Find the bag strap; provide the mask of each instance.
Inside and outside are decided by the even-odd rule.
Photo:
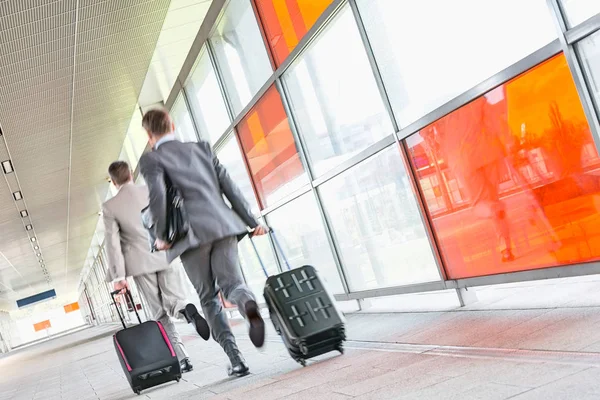
[[[120,294],[121,290],[117,290],[112,292],[111,291],[111,296],[121,322],[125,330],[126,329],[127,329],[124,319],[124,317],[121,312],[121,311],[116,302],[116,295]],[[140,325],[142,322],[138,312],[134,301],[131,293],[129,289],[126,289],[125,296],[130,300],[139,323]]]

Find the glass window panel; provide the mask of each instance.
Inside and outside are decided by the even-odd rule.
[[[600,32],[598,32],[576,44],[583,68],[586,74],[590,88],[599,110],[600,110]]]
[[[144,179],[141,173],[139,173],[138,176],[135,181],[136,184],[144,185],[146,184]]]
[[[267,80],[272,73],[272,67],[267,52],[250,0],[238,0],[229,2],[222,18],[217,24],[216,31],[211,39],[219,66],[229,98],[235,113],[240,113]]]
[[[136,105],[136,109],[134,112],[126,135],[130,138],[133,150],[138,160],[142,155],[148,144],[148,137],[146,132],[142,126],[142,115]]]
[[[201,136],[213,145],[219,137],[224,134],[231,121],[227,112],[226,105],[213,67],[208,53],[204,49],[200,55],[196,66],[186,87],[192,112],[199,126]]]
[[[247,200],[251,205],[253,212],[258,213],[259,209],[255,194],[242,157],[238,143],[236,138],[232,135],[225,146],[220,149],[217,154],[220,162],[224,165],[232,179],[237,184]]]
[[[274,228],[276,238],[292,268],[296,268],[305,265],[312,265],[317,269],[328,290],[336,294],[344,293],[340,276],[336,266],[317,205],[313,193],[308,193],[267,215],[267,219],[270,227]],[[282,265],[284,265],[282,257]]]
[[[266,279],[259,260],[259,256],[263,263],[269,275],[277,274],[278,270],[277,263],[270,244],[268,237],[265,235],[252,239],[255,245],[259,255],[255,252],[251,243],[249,237],[245,237],[239,244],[239,249],[240,261],[245,280],[247,284],[259,300],[264,302],[263,292]]]
[[[129,136],[126,136],[124,141],[123,150],[127,155],[127,159],[129,160],[130,167],[133,171],[136,167],[138,163],[139,159],[136,155],[133,149],[133,147]]]
[[[305,54],[294,64],[284,77],[285,84],[289,92],[291,107],[298,122],[298,129],[306,144],[312,169],[317,177],[382,138],[393,133],[393,127],[380,95],[350,7],[348,5],[328,27]]]
[[[413,164],[436,232],[449,277],[453,279],[534,269],[600,259],[600,216],[598,209],[600,194],[599,158],[565,57],[561,54],[552,58],[444,117],[407,139]]]
[[[277,65],[281,64],[315,23],[319,17],[334,0],[254,0],[262,22],[271,52]]]
[[[278,90],[273,85],[239,124],[237,128],[242,148],[248,160],[251,173],[263,206],[266,207],[310,183],[301,161]]]
[[[123,146],[119,156],[119,160],[127,162],[130,166],[131,164],[131,160],[129,159],[129,155],[124,146]]]
[[[563,9],[566,15],[567,22],[570,27],[574,27],[592,17],[600,12],[600,3],[596,0],[560,0]]]
[[[406,126],[457,96],[537,50],[558,37],[545,0],[452,0],[421,0],[412,2],[393,0],[358,0],[358,4],[399,125]]]
[[[185,100],[183,97],[183,93],[180,93],[170,111],[170,114],[173,120],[175,127],[175,135],[177,139],[183,142],[195,142],[198,140],[196,134]]]
[[[324,207],[330,220],[339,248],[351,290],[355,291],[439,280],[439,274],[429,241],[421,219],[416,199],[398,148],[393,145],[319,187]]]

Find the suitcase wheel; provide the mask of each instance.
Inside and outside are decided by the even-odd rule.
[[[343,345],[339,345],[336,349],[339,353],[340,351],[340,354],[344,354],[344,349]]]
[[[176,382],[179,383],[181,379],[182,378],[176,378]]]
[[[139,389],[135,389],[134,392],[138,395],[142,394],[141,393],[141,390]]]
[[[300,344],[299,348],[301,352],[303,355],[307,355],[308,353],[308,349],[306,345],[302,343],[303,344]]]

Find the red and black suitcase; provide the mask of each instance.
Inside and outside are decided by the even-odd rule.
[[[338,351],[343,354],[343,345],[346,338],[344,318],[338,310],[332,297],[324,287],[315,268],[309,264],[292,270],[275,235],[271,230],[272,238],[283,258],[288,270],[282,273],[270,277],[259,255],[259,260],[267,279],[264,290],[264,296],[274,328],[281,337],[291,357],[302,365],[306,366],[306,360],[332,351]],[[257,256],[259,251],[254,246]]]
[[[123,369],[133,391],[139,395],[141,391],[171,381],[181,381],[181,367],[172,344],[161,323],[157,321],[149,321],[142,323],[136,308],[134,308],[139,324],[130,327],[126,326],[124,319],[114,297],[120,292],[116,291],[111,293],[115,307],[124,328],[113,335],[114,346]],[[131,293],[128,289],[125,295],[133,302]]]

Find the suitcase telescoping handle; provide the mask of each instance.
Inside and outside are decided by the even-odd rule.
[[[268,232],[272,239],[275,246],[276,250],[281,256],[285,264],[288,271],[291,270],[291,266],[279,241],[278,240],[274,230],[271,228],[269,228]],[[263,261],[260,255],[252,236],[250,236],[250,241],[254,251],[256,255],[263,272],[267,278],[270,276]]]
[[[116,302],[116,296],[121,293],[120,289],[115,291],[111,292],[111,296],[115,307],[119,316],[121,322],[125,330],[127,327],[125,323],[124,318],[118,305]],[[141,319],[139,315],[130,290],[127,287],[125,291],[125,295],[129,299],[134,309],[137,319],[140,324],[142,323]]]

